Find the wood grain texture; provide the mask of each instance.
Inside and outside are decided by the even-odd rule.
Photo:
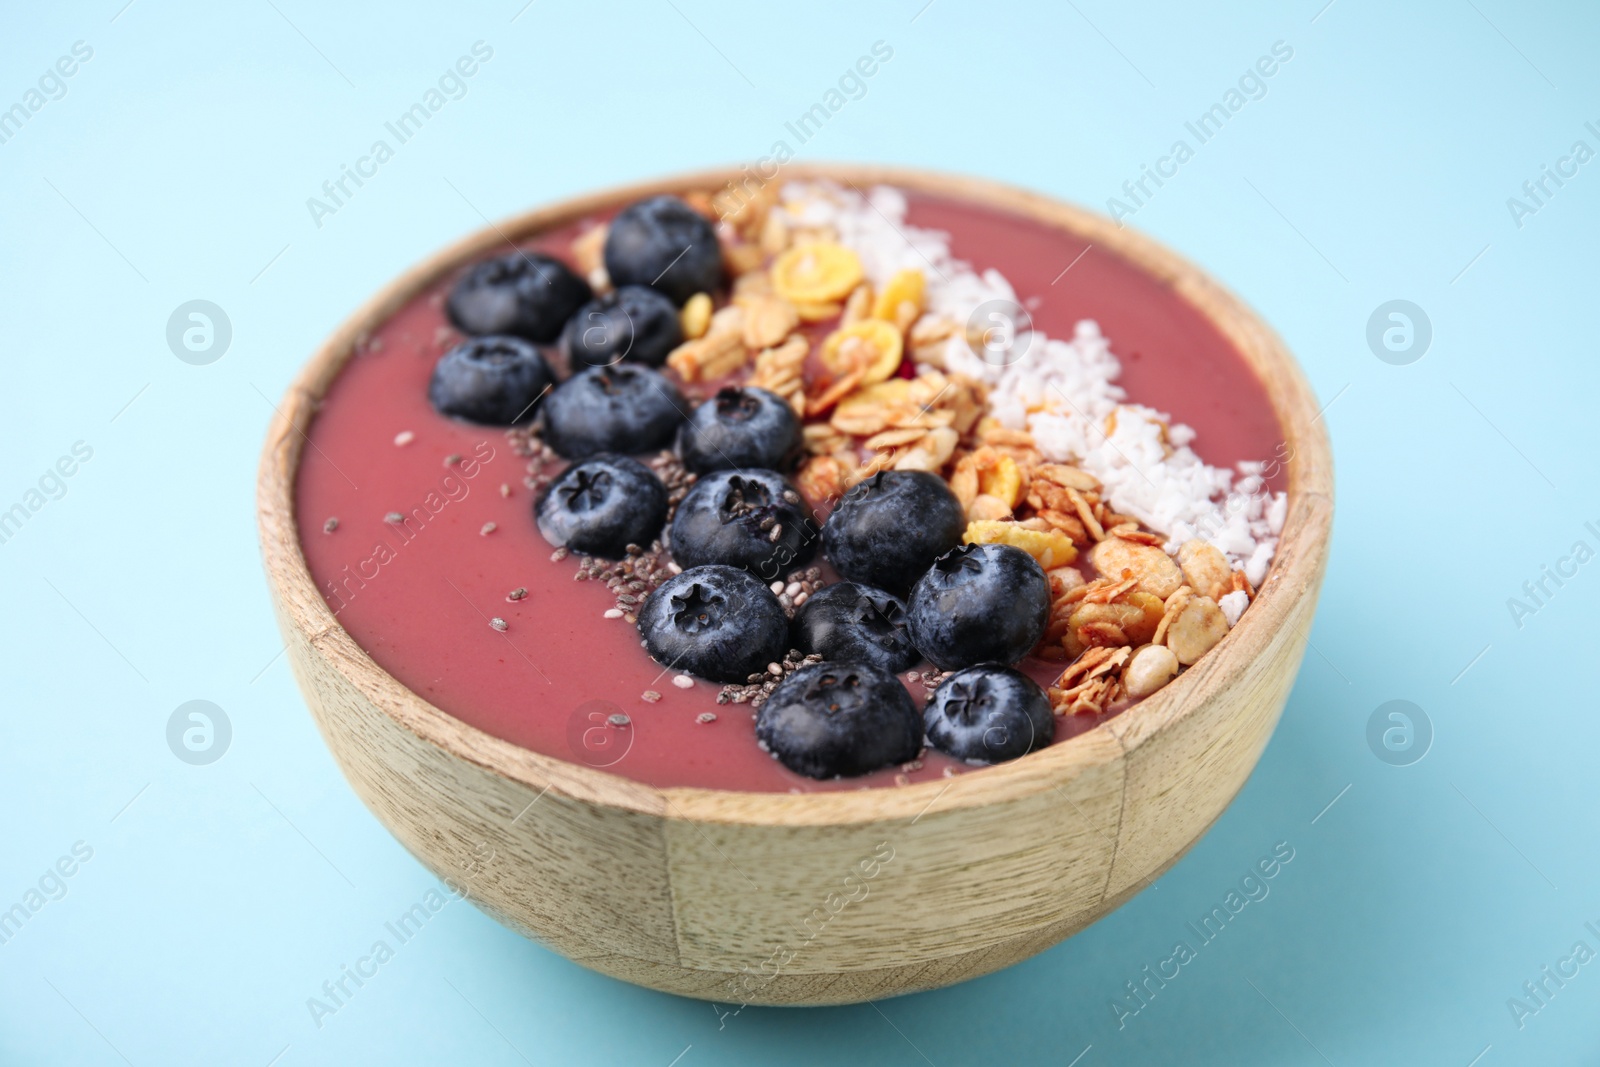
[[[1174,863],[1207,830],[1242,786],[1276,725],[1303,654],[1326,559],[1332,512],[1332,461],[1313,394],[1278,337],[1234,297],[1177,255],[1101,216],[1031,193],[979,180],[873,167],[817,165],[789,167],[785,178],[831,178],[863,188],[881,182],[994,206],[1082,236],[1161,279],[1225,333],[1264,383],[1286,437],[1290,509],[1274,568],[1252,607],[1218,647],[1160,692],[1091,732],[1008,764],[910,787],[801,796],[653,787],[513,746],[450,718],[381,670],[340,626],[316,589],[301,552],[293,507],[294,475],[318,400],[354,350],[354,343],[427,286],[475,258],[611,206],[654,193],[720,189],[735,172],[705,172],[594,194],[520,216],[468,238],[403,275],[339,328],[300,374],[269,431],[258,479],[258,517],[269,584],[291,662],[319,728],[354,790],[409,851],[500,922],[595,970],[661,990],[730,1003],[789,1004],[848,1003],[943,986],[997,970],[1055,944],[1113,909]]]

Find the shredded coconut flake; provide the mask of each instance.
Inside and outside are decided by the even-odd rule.
[[[1230,628],[1236,624],[1249,604],[1249,595],[1242,590],[1236,590],[1225,595],[1218,601],[1218,605],[1226,618]]]
[[[1265,490],[1262,462],[1239,463],[1237,470],[1208,466],[1191,448],[1196,432],[1159,411],[1131,402],[1116,382],[1122,367],[1094,320],[1082,320],[1069,341],[1036,332],[1016,332],[997,356],[979,357],[959,331],[942,352],[946,369],[982,381],[990,387],[989,410],[1004,426],[1030,430],[1041,453],[1052,461],[1076,465],[1102,481],[1107,501],[1116,511],[1132,515],[1168,539],[1163,548],[1172,553],[1194,537],[1215,545],[1258,588],[1266,576],[1287,514],[1286,495]],[[880,186],[865,195],[824,182],[792,184],[785,189],[783,213],[792,226],[833,229],[841,243],[856,251],[867,277],[878,287],[899,269],[920,269],[927,278],[926,311],[968,325],[985,301],[1019,301],[1008,280],[995,269],[980,271],[950,255],[949,234],[906,224],[907,201],[901,191]]]

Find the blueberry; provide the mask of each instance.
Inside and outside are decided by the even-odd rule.
[[[910,695],[894,675],[873,665],[821,663],[800,668],[783,681],[759,708],[755,732],[762,747],[796,773],[819,779],[860,775],[917,758],[922,746],[922,724]]]
[[[603,453],[567,467],[540,495],[533,510],[541,534],[552,546],[566,547],[577,553],[621,559],[628,545],[648,546],[657,538],[664,523],[668,506],[666,489],[655,473],[631,458]]]
[[[721,469],[748,468],[786,469],[798,453],[802,439],[800,423],[788,403],[766,389],[727,387],[698,406],[680,430],[678,448],[686,469],[701,474]]]
[[[752,674],[765,672],[766,664],[783,659],[787,643],[787,620],[780,604],[767,586],[746,571],[724,566],[706,566],[683,570],[651,593],[638,613],[638,629],[650,655],[667,669],[687,672],[714,682],[745,683]]]
[[[678,197],[662,195],[634,203],[621,211],[610,223],[604,247],[604,264],[613,285],[646,285],[660,291],[681,307],[696,292],[711,292],[720,285],[723,268],[720,246],[711,222]]]
[[[903,595],[938,556],[959,544],[967,523],[959,501],[940,477],[924,471],[882,471],[855,486],[840,500],[823,527],[823,550],[832,565],[847,579]]]
[[[504,426],[530,418],[535,404],[555,380],[542,355],[531,343],[510,335],[471,338],[450,349],[436,364],[429,386],[429,400],[440,414],[482,424]]]
[[[1054,738],[1055,718],[1047,696],[1038,684],[1018,670],[996,664],[983,664],[957,672],[946,679],[930,697],[923,716],[929,745],[955,758],[974,763],[996,763],[1012,759],[1049,744]]]
[[[803,652],[821,655],[825,660],[850,663],[865,663],[896,674],[909,669],[922,659],[906,631],[906,611],[904,602],[891,594],[851,582],[842,582],[827,587],[811,595],[797,612],[792,625],[794,647]]]
[[[576,460],[599,452],[640,453],[667,446],[684,417],[684,400],[675,386],[660,371],[622,363],[612,367],[593,367],[579,372],[554,389],[544,404],[544,440],[561,456]]]
[[[648,287],[629,285],[587,303],[567,321],[562,342],[572,366],[608,366],[624,360],[654,367],[661,365],[669,353],[684,340],[677,310],[665,296]]]
[[[463,332],[474,335],[511,334],[544,344],[556,338],[571,315],[593,295],[589,285],[558,260],[541,253],[520,251],[474,264],[458,281],[448,297],[446,309],[451,322]]]
[[[769,584],[793,567],[803,566],[814,557],[818,541],[815,525],[808,519],[798,492],[776,472],[764,470],[718,471],[700,478],[678,506],[671,528],[670,543],[674,561],[686,568],[715,563],[745,568]]]
[[[997,544],[964,544],[940,556],[914,587],[908,600],[908,626],[914,644],[933,664],[943,670],[957,670],[985,662],[1012,664],[1026,656],[1044,634],[1050,607],[1049,582],[1036,560],[1018,548]]]

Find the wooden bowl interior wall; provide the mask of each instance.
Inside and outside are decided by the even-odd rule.
[[[418,859],[506,925],[604,974],[674,993],[733,1003],[788,1004],[848,1003],[945,985],[1004,967],[1054,944],[1114,909],[1180,858],[1232,801],[1270,738],[1302,658],[1323,572],[1332,511],[1332,462],[1312,392],[1274,332],[1201,271],[1147,238],[1091,213],[1007,186],[922,172],[853,166],[795,167],[789,177],[836,179],[863,188],[879,183],[984,204],[1071,232],[1139,266],[1214,323],[1263,383],[1284,433],[1290,507],[1274,567],[1256,600],[1224,642],[1166,688],[1092,731],[1010,763],[908,788],[796,795],[654,787],[524,749],[469,727],[416,696],[374,663],[342,628],[317,590],[301,552],[293,507],[294,478],[319,400],[358,341],[418,293],[472,260],[617,204],[660,192],[719,189],[736,174],[716,170],[585,196],[532,212],[470,237],[404,274],[341,326],[301,372],[270,429],[260,469],[258,507],[266,569],[291,663],[324,738],[361,799]]]

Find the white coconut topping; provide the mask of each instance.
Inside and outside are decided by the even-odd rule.
[[[1249,594],[1242,590],[1236,590],[1221,597],[1218,604],[1228,622],[1230,628],[1236,624],[1249,604]]]
[[[1207,465],[1191,448],[1196,432],[1162,412],[1132,402],[1115,382],[1122,368],[1095,320],[1078,321],[1070,341],[1034,332],[1009,281],[995,269],[980,271],[950,255],[949,234],[906,224],[905,195],[890,187],[876,186],[867,196],[826,182],[789,184],[783,192],[785,220],[794,227],[833,229],[840,243],[855,251],[869,280],[879,287],[898,270],[918,269],[926,276],[926,311],[983,332],[985,353],[978,356],[960,331],[949,340],[943,354],[945,369],[982,381],[990,387],[989,412],[1005,426],[1030,431],[1040,452],[1049,460],[1075,465],[1102,481],[1104,497],[1115,511],[1133,516],[1168,539],[1164,547],[1173,555],[1185,541],[1198,537],[1217,547],[1258,588],[1267,575],[1288,508],[1285,494],[1265,491],[1262,462],[1240,463],[1236,471]]]

